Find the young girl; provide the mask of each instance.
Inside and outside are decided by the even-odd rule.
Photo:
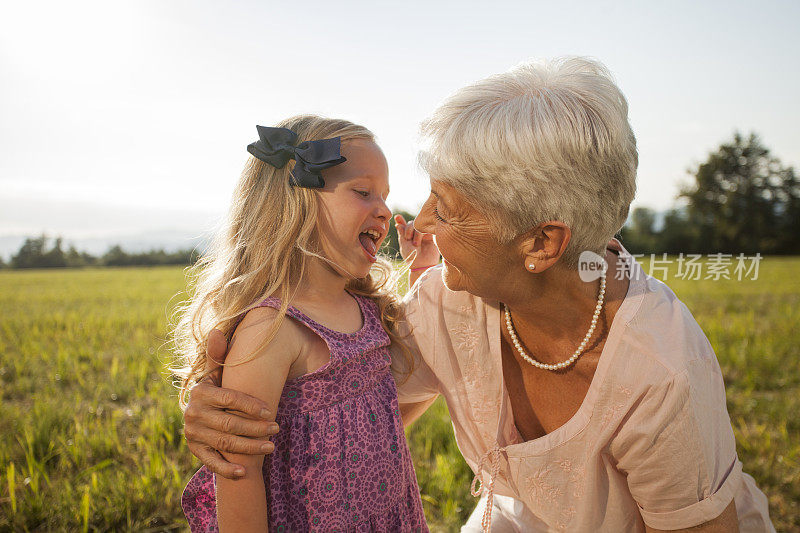
[[[397,338],[393,328],[401,316],[390,281],[391,267],[376,256],[392,216],[384,201],[389,191],[387,163],[370,130],[346,121],[303,116],[284,121],[278,128],[258,128],[260,140],[248,146],[250,158],[234,194],[227,231],[219,237],[214,250],[200,261],[194,294],[174,332],[183,361],[181,403],[185,406],[187,390],[204,376],[205,343],[212,328],[220,329],[231,339],[222,384],[251,394],[268,403],[280,428],[270,457],[226,454],[226,459],[245,465],[245,476],[237,480],[216,477],[203,467],[192,477],[183,494],[182,505],[192,531],[427,531],[417,483],[403,431],[387,346]]]

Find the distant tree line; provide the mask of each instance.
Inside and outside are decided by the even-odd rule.
[[[631,253],[689,253],[800,254],[800,181],[793,168],[782,165],[778,159],[773,157],[755,133],[745,137],[737,133],[731,141],[723,144],[695,169],[689,171],[694,181],[682,189],[677,199],[684,205],[668,210],[659,225],[655,210],[644,207],[634,209],[619,237]]]
[[[731,141],[723,144],[695,169],[689,171],[694,181],[681,189],[678,199],[682,205],[668,210],[661,221],[653,209],[642,207],[634,209],[619,236],[631,253],[689,253],[800,254],[800,182],[793,168],[785,166],[771,154],[755,133],[745,137],[737,132]],[[102,266],[185,265],[193,264],[200,255],[196,250],[189,249],[173,252],[158,250],[136,253],[126,252],[116,245],[99,258],[71,247],[64,250],[62,238],[56,238],[52,244],[44,235],[35,238],[28,238],[7,266],[0,258],[0,267],[35,268]],[[390,220],[389,233],[380,251],[385,255],[399,260],[399,245],[394,223]],[[408,220],[414,217],[410,212],[396,211]]]
[[[44,235],[38,237],[26,239],[16,254],[11,258],[10,263],[6,265],[0,258],[0,267],[8,267],[17,269],[36,268],[69,268],[93,266],[144,266],[167,265],[189,265],[194,263],[199,256],[199,252],[193,249],[189,249],[172,252],[167,252],[162,249],[136,253],[126,252],[119,246],[114,246],[101,256],[94,256],[86,252],[78,251],[72,245],[65,250],[61,236],[52,240]]]

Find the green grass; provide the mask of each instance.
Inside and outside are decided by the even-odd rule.
[[[170,357],[165,344],[166,318],[186,280],[181,268],[104,269],[0,272],[0,531],[144,531],[179,530],[185,528],[179,502],[182,487],[198,466],[182,441],[182,424],[175,391],[163,370]],[[768,258],[762,262],[759,281],[667,281],[695,315],[717,351],[726,380],[729,408],[743,465],[769,497],[771,515],[779,531],[800,530],[800,382],[798,355],[800,340],[800,258]],[[408,431],[427,514],[433,530],[454,531],[465,520],[475,503],[468,493],[472,475],[455,447],[446,406],[440,400]]]

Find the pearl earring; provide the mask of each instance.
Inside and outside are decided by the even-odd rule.
[[[528,264],[528,267],[531,272],[534,272],[535,270],[535,263],[532,262]]]

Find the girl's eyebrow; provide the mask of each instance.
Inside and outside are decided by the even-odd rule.
[[[359,180],[367,180],[372,181],[375,177],[371,174],[358,174],[360,175],[356,175],[349,178],[348,179],[352,181]]]

